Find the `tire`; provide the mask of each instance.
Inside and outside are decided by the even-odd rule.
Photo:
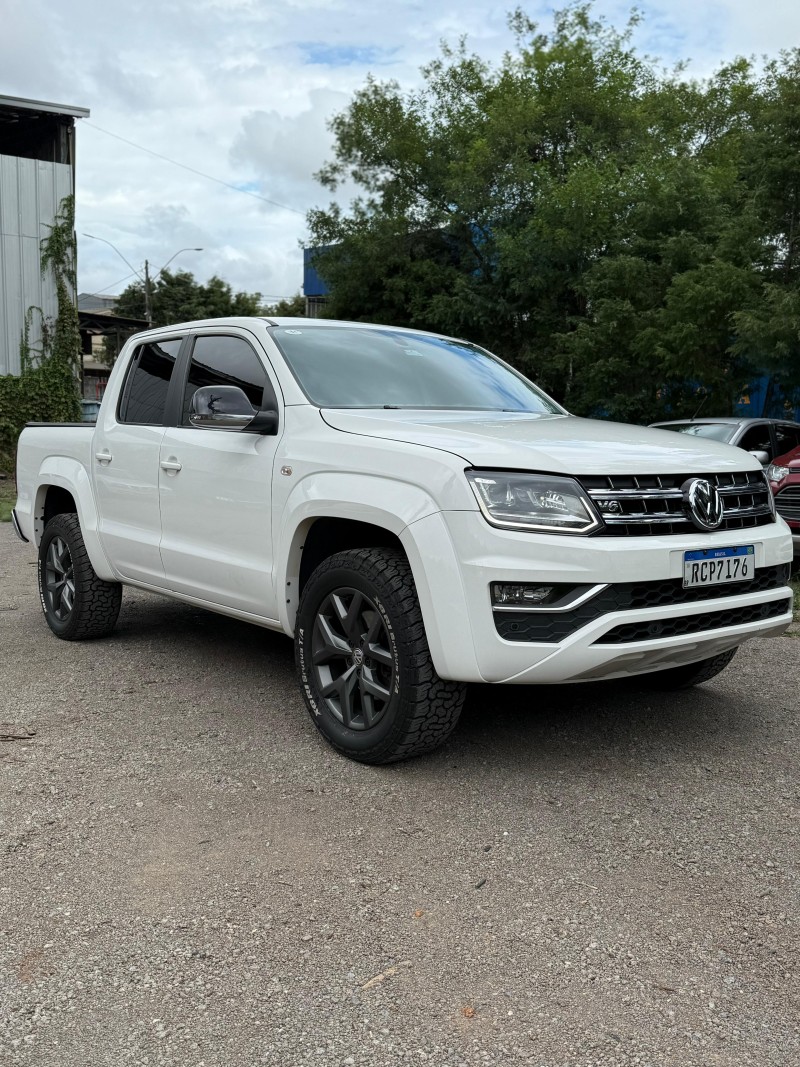
[[[311,575],[301,596],[295,638],[296,662],[306,706],[317,728],[334,748],[358,762],[384,765],[428,752],[444,742],[458,722],[466,690],[465,684],[439,679],[432,662],[410,567],[404,553],[387,547],[342,551],[325,560]]]
[[[121,583],[104,581],[97,576],[87,554],[77,515],[69,513],[55,515],[47,524],[39,549],[38,574],[40,599],[47,624],[56,636],[65,640],[81,640],[101,637],[110,633],[115,626],[121,606],[122,588]]]
[[[701,661],[641,676],[641,682],[651,689],[676,690],[687,689],[707,681],[714,677],[727,667],[738,651],[738,647]]]

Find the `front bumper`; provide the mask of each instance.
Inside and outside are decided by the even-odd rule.
[[[490,599],[490,582],[571,583],[590,586],[653,582],[682,579],[684,551],[744,544],[754,544],[756,573],[790,563],[792,556],[792,539],[783,523],[732,532],[621,538],[538,535],[493,529],[476,512],[451,512],[444,515],[459,567],[479,679],[492,682],[555,683],[629,676],[705,659],[754,637],[776,636],[792,622],[792,589],[787,585],[734,595],[710,595],[708,599],[606,612],[553,642],[506,640],[498,633]],[[670,635],[629,639],[633,623]],[[669,621],[690,619],[692,632],[673,632],[686,627]],[[626,628],[621,642],[619,627]]]

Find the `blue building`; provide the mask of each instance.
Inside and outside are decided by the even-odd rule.
[[[304,260],[303,289],[306,315],[311,318],[318,317],[330,291],[328,286],[320,276],[313,264],[313,260],[316,254],[331,246],[318,246],[311,248],[304,248],[303,252]]]

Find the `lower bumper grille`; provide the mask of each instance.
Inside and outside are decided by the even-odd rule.
[[[701,615],[645,622],[618,625],[598,639],[594,644],[619,644],[692,634],[720,628],[776,618],[791,610],[792,601],[789,597],[763,604],[750,605],[730,610],[721,610],[705,613]]]
[[[668,606],[685,603],[695,603],[781,588],[789,583],[790,564],[781,565],[758,569],[752,581],[732,583],[719,587],[702,587],[684,590],[681,578],[659,581],[614,584],[609,586],[592,599],[571,611],[559,612],[538,611],[496,612],[494,618],[497,631],[504,640],[518,642],[556,643],[609,612]]]

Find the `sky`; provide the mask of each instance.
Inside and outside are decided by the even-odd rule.
[[[0,43],[0,93],[90,108],[91,118],[78,121],[76,211],[80,292],[119,293],[149,261],[152,276],[165,266],[190,270],[202,282],[216,273],[238,290],[261,293],[270,301],[296,294],[302,286],[302,246],[307,237],[306,211],[332,200],[313,175],[333,153],[326,120],[342,110],[369,74],[413,90],[421,81],[419,67],[437,54],[440,40],[455,42],[465,33],[472,51],[495,61],[514,43],[505,18],[515,1],[497,7],[483,0],[406,0],[382,4],[361,0],[51,0],[2,0]],[[669,64],[688,59],[689,73],[701,78],[737,55],[759,56],[800,45],[800,2],[792,0],[638,0],[644,19],[634,38],[639,48]],[[611,0],[596,0],[594,10],[622,28],[632,4]],[[529,0],[521,5],[545,32],[551,24],[552,4]],[[344,186],[336,197],[346,206],[356,190]],[[87,232],[117,247],[87,237]]]

